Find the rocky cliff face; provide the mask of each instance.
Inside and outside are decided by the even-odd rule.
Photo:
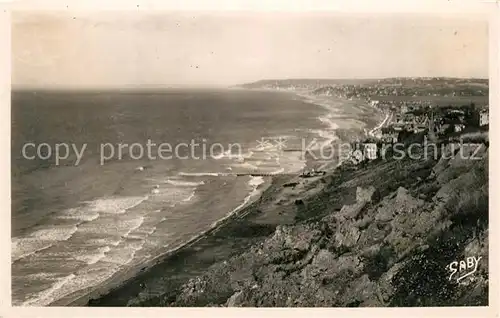
[[[452,151],[450,144],[444,153],[448,152],[448,157],[437,160],[390,162],[375,162],[360,169],[338,187],[357,189],[355,202],[343,206],[340,211],[325,211],[319,220],[306,220],[294,225],[279,225],[271,237],[242,254],[212,266],[207,272],[183,285],[175,301],[165,304],[173,306],[371,306],[437,306],[488,305],[488,153],[485,146],[477,155],[479,159],[464,159],[457,151],[470,152],[466,145]],[[465,265],[470,257],[481,258],[477,264],[477,271],[457,282],[459,276],[472,268],[463,268],[453,276],[450,263],[464,261]],[[316,200],[326,200],[328,193],[323,193],[304,201],[311,204]]]

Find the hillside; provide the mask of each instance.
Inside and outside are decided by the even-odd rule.
[[[478,154],[481,160],[463,159],[458,153],[472,154],[476,146],[462,145],[453,157],[449,144],[441,155],[449,155],[452,159],[398,160],[377,160],[356,166],[346,165],[309,185],[308,189],[321,189],[313,192],[302,191],[301,197],[283,195],[284,189],[273,194],[274,198],[281,197],[280,205],[273,207],[280,210],[283,218],[293,214],[297,223],[278,226],[273,234],[244,252],[225,261],[214,264],[205,272],[158,301],[157,305],[170,306],[352,306],[444,306],[488,305],[488,153],[486,145],[482,145]],[[450,278],[450,263],[480,256],[477,272],[457,283],[458,274]],[[259,211],[271,208],[270,199],[260,203]]]

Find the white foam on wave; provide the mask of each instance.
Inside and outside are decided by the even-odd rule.
[[[104,263],[101,265],[95,264],[84,268],[76,272],[61,278],[55,280],[53,284],[48,288],[35,294],[27,300],[23,302],[13,300],[13,305],[28,306],[46,306],[54,301],[72,293],[83,289],[90,286],[95,286],[110,278],[114,273],[120,269],[120,266],[108,263]]]
[[[144,216],[141,216],[141,217],[127,221],[130,223],[127,223],[131,226],[130,229],[122,236],[126,237],[135,230],[136,230],[143,224],[145,219]]]
[[[129,215],[125,214],[121,215],[99,219],[91,222],[85,223],[79,226],[78,232],[84,234],[95,234],[99,235],[106,234],[109,238],[109,240],[103,239],[108,242],[112,245],[110,240],[115,240],[118,238],[123,237],[129,234],[134,230],[141,226],[144,221],[144,215]]]
[[[243,154],[237,153],[239,154],[233,154],[230,149],[229,150],[219,153],[219,154],[212,157],[213,159],[220,160],[225,158],[230,159],[243,160],[248,157],[252,155],[252,154],[251,150],[249,153]]]
[[[11,261],[15,261],[46,249],[54,245],[56,242],[68,240],[78,229],[75,225],[63,225],[61,226],[54,226],[51,228],[37,230],[24,237],[13,237],[11,243]]]
[[[266,151],[277,150],[277,146],[270,142],[268,142],[260,144],[253,149],[256,151],[260,151],[258,152]]]
[[[248,183],[251,186],[255,188],[259,186],[261,184],[265,182],[263,178],[264,177],[258,176],[256,177],[252,177]]]
[[[40,273],[36,273],[27,275],[23,275],[22,277],[26,279],[31,280],[52,280],[57,277],[57,274],[53,273],[42,272]],[[13,278],[21,277],[21,276],[13,276]]]
[[[13,262],[31,255],[39,251],[41,251],[50,247],[53,245],[53,242],[49,242],[39,241],[35,239],[24,238],[20,239],[13,238],[11,249],[11,258],[12,262]]]
[[[337,119],[332,116],[332,114],[328,114],[324,116],[319,116],[318,119],[320,122],[327,126],[326,130],[327,129],[331,131],[332,129],[333,131],[338,129],[339,127],[335,120]]]
[[[145,240],[156,231],[156,226],[151,226],[143,227],[141,226],[132,232],[127,235],[128,238],[143,240]]]
[[[29,237],[34,238],[39,240],[56,241],[61,241],[69,239],[78,229],[76,225],[64,225],[62,226],[54,226],[50,228],[36,230],[29,235]]]
[[[77,260],[82,261],[89,265],[97,263],[97,262],[105,257],[106,253],[110,251],[112,249],[108,246],[103,246],[105,247],[100,247],[91,251],[86,251],[83,253],[78,252],[74,257]]]
[[[184,202],[188,202],[192,200],[195,196],[195,191],[193,191],[188,197],[183,199],[182,201]]]
[[[83,207],[81,208],[72,208],[64,211],[57,215],[57,218],[63,219],[67,219],[83,221],[87,222],[90,221],[97,219],[99,217],[99,213],[96,211],[89,210],[88,208]]]
[[[102,260],[102,261],[111,263],[122,266],[122,265],[126,265],[133,261],[136,253],[143,248],[145,244],[145,240],[137,240],[133,241],[126,241],[126,245],[120,246],[114,249],[108,253],[106,255]]]
[[[181,176],[201,177],[206,176],[213,176],[217,177],[219,176],[223,176],[227,175],[226,173],[222,173],[204,172],[195,173],[183,172],[179,172],[178,175]]]
[[[326,139],[330,141],[337,140],[338,138],[335,132],[339,127],[337,123],[335,122],[333,117],[331,113],[324,116],[322,116],[318,117],[319,121],[320,121],[327,126],[327,130],[312,130],[315,132],[321,137]]]
[[[113,238],[99,238],[97,239],[87,239],[86,242],[91,245],[98,246],[117,246],[122,241],[121,239]]]
[[[233,168],[241,168],[251,170],[257,170],[260,168],[256,165],[254,165],[247,162],[240,164],[235,164],[234,163]]]
[[[238,211],[246,205],[251,199],[260,194],[260,192],[258,189],[259,185],[263,184],[265,181],[263,177],[261,176],[252,176],[248,182],[248,184],[251,188],[252,189],[249,194],[245,197],[242,203],[235,208],[229,212],[227,216],[229,216],[233,214]],[[223,220],[224,219],[216,221],[212,225],[212,226],[216,226],[217,224]]]
[[[59,225],[47,224],[34,229],[32,233],[23,237],[12,238],[12,262],[38,252],[44,257],[51,259],[51,255],[42,251],[55,246],[69,239],[77,232],[84,235],[89,234],[105,235],[108,237],[85,239],[81,241],[74,241],[75,248],[66,253],[69,258],[86,264],[76,268],[73,274],[61,277],[56,273],[41,273],[39,277],[32,279],[45,280],[44,290],[30,294],[28,299],[12,299],[15,304],[27,306],[41,306],[46,305],[66,295],[97,284],[113,274],[119,268],[108,262],[107,268],[97,275],[94,273],[90,276],[86,274],[81,278],[79,273],[99,264],[111,255],[112,260],[122,253],[121,260],[113,263],[126,264],[132,260],[137,250],[141,249],[145,241],[131,239],[127,237],[131,233],[138,230],[144,222],[144,211],[136,211],[132,214],[123,212],[136,206],[149,197],[109,197],[86,202],[83,207],[64,210],[55,217],[61,219],[77,220],[76,224],[66,225]],[[147,228],[145,238],[155,229]],[[58,252],[53,255],[62,255],[66,252]],[[122,247],[130,244],[130,247]]]
[[[144,201],[148,199],[148,196],[139,196],[135,197],[120,197],[100,198],[93,201],[87,202],[89,210],[93,212],[97,212],[113,214],[120,214],[125,213],[125,211],[138,205]]]
[[[190,181],[177,180],[171,179],[167,179],[165,182],[165,183],[176,186],[185,187],[196,187],[202,185],[203,185],[206,183],[203,181],[196,182]]]
[[[196,189],[195,187],[177,186],[170,186],[157,189],[160,191],[156,195],[156,199],[160,201],[168,206],[173,207],[180,203],[185,202],[184,200],[191,196]]]
[[[321,142],[317,142],[311,145],[310,149],[313,150],[318,150],[325,147],[329,146],[333,142],[339,139],[335,131],[313,129],[309,131],[311,132],[318,135],[319,137],[323,139],[323,141]]]
[[[21,304],[23,306],[45,306],[49,304],[57,298],[53,295],[66,284],[76,277],[74,274],[71,274],[58,280],[49,288],[41,292],[36,296],[29,299]]]
[[[219,153],[218,155],[213,156],[213,159],[219,160],[224,158],[228,156],[229,155],[231,155],[231,151],[229,149],[228,151]]]

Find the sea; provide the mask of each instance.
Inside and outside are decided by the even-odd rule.
[[[338,139],[337,128],[349,117],[362,130],[364,123],[345,115],[342,104],[322,106],[291,93],[239,90],[178,90],[156,91],[12,91],[12,203],[11,218],[12,305],[17,306],[45,306],[70,295],[75,297],[106,283],[121,272],[145,265],[199,236],[254,200],[269,184],[273,175],[299,173],[307,165],[301,149],[313,139],[325,143]],[[161,157],[158,149],[160,143],[164,149]]]

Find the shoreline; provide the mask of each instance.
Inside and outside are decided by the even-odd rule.
[[[149,281],[153,280],[159,275],[164,275],[163,271],[170,266],[174,268],[178,265],[175,260],[182,254],[196,258],[196,254],[203,253],[205,247],[209,249],[219,244],[218,239],[218,233],[226,231],[236,224],[242,222],[247,222],[252,219],[259,216],[260,203],[269,191],[280,190],[283,184],[289,183],[300,177],[300,171],[294,174],[271,176],[264,189],[259,189],[259,193],[252,198],[245,204],[218,221],[216,225],[205,231],[200,233],[191,239],[175,248],[158,256],[147,264],[136,265],[115,274],[104,284],[89,288],[87,292],[81,290],[53,302],[48,306],[105,306],[112,305],[125,306],[129,301],[138,297],[133,295],[138,287],[149,285]],[[327,105],[329,98],[319,98],[313,95],[309,95],[304,92],[280,91],[269,89],[259,90],[260,91],[286,93],[290,93],[328,111],[330,115],[333,111],[333,105]],[[342,163],[333,161],[319,166],[323,169],[333,171]],[[305,167],[319,167],[318,163],[307,161]],[[335,98],[334,102],[364,102],[339,99]],[[253,241],[253,236],[246,243]],[[227,241],[222,244],[231,245]],[[129,299],[126,304],[124,299]],[[367,127],[371,123],[365,123]],[[308,192],[304,190],[300,192]]]
[[[264,193],[272,188],[278,180],[283,176],[272,177],[265,189],[261,189],[259,195],[255,197],[251,200],[243,207],[219,221],[217,225],[191,239],[178,247],[158,256],[154,261],[145,266],[137,266],[120,273],[107,284],[97,288],[85,294],[66,301],[61,299],[49,305],[52,306],[92,306],[91,302],[97,302],[101,305],[107,306],[109,302],[108,298],[112,298],[118,293],[122,299],[124,294],[128,294],[129,286],[134,285],[139,286],[151,278],[156,279],[156,271],[160,271],[173,260],[180,255],[194,253],[200,251],[199,245],[206,245],[208,241],[212,241],[219,231],[227,230],[234,223],[250,217],[256,212],[256,206]],[[123,302],[120,306],[127,306]],[[112,304],[116,300],[111,300]]]
[[[147,264],[137,264],[127,269],[115,273],[106,281],[101,285],[85,288],[91,291],[86,292],[82,290],[77,291],[56,300],[47,306],[86,306],[90,300],[96,297],[98,298],[106,295],[116,289],[118,289],[130,282],[133,281],[136,276],[148,271],[160,264],[170,257],[187,249],[201,240],[215,232],[235,218],[243,217],[246,215],[244,211],[252,206],[255,201],[259,199],[260,195],[270,187],[272,183],[272,179],[264,182],[264,186],[259,185],[256,189],[259,193],[250,197],[248,201],[242,203],[224,217],[216,221],[215,225],[204,231],[198,233],[190,239],[163,253],[152,259]]]

